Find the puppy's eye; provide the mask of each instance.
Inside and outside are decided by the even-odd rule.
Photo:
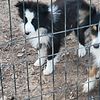
[[[97,49],[99,48],[99,44],[94,44],[93,47]]]
[[[37,21],[37,17],[35,13],[33,20],[32,18],[31,24],[32,23],[36,23]]]
[[[38,22],[36,18],[34,18],[33,20],[32,18],[31,24],[34,26],[35,30],[38,28]]]
[[[37,19],[35,18],[33,18],[31,22],[32,23],[36,23]]]

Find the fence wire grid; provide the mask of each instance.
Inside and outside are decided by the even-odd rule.
[[[93,61],[93,59],[89,52],[83,58],[79,58],[77,53],[78,47],[78,42],[73,32],[68,36],[65,39],[63,47],[64,49],[59,52],[60,56],[60,60],[56,65],[56,70],[51,75],[45,76],[44,76],[42,71],[45,66],[34,66],[34,62],[36,61],[37,57],[37,51],[28,43],[26,38],[25,38],[20,30],[19,25],[21,21],[21,19],[19,18],[17,10],[15,6],[14,5],[20,0],[1,0],[0,3],[0,12],[1,10],[0,17],[0,100],[100,100],[100,85],[96,85],[98,86],[91,92],[85,93],[82,92],[82,83],[84,83],[89,75],[88,74],[86,70],[92,65]],[[53,35],[54,34],[58,34],[63,32],[65,33],[67,32],[76,30],[78,34],[79,29],[80,29],[92,26],[91,21],[91,15],[90,16],[90,20],[89,25],[80,27],[77,24],[77,27],[72,29],[67,30],[66,28],[66,24],[65,25],[65,30],[58,32],[53,32],[53,20],[51,21],[52,25],[51,26]],[[100,0],[84,0],[89,3],[90,7],[93,5],[95,5],[98,12],[100,11]],[[54,1],[55,0],[42,0],[40,1],[44,3],[52,5]],[[65,0],[65,11],[66,11],[67,7],[66,6],[66,1],[68,0]],[[66,22],[66,12],[65,14],[65,24]],[[86,46],[87,50],[89,50],[88,46]],[[39,27],[39,20],[38,22],[38,29]],[[53,48],[52,51],[52,55],[54,55],[53,52]],[[96,26],[99,23],[95,23]],[[40,2],[39,0],[35,2]],[[53,43],[53,38],[52,40],[52,45]],[[80,0],[76,1],[80,2]],[[28,1],[30,0],[25,0]],[[88,29],[87,32],[89,31]],[[53,65],[54,67],[54,62]],[[90,12],[91,13],[91,9]]]

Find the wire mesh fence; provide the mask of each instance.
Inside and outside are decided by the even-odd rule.
[[[53,30],[55,26],[53,20],[51,20],[50,27],[51,33],[52,33],[51,37],[54,35],[64,33],[65,37],[63,45],[59,53],[54,53],[54,42],[53,38],[51,38],[52,50],[52,54],[47,56],[52,56],[52,57],[59,54],[59,63],[58,61],[56,65],[54,63],[54,59],[52,60],[52,64],[54,72],[46,77],[43,73],[44,68],[45,70],[46,63],[42,66],[34,66],[34,64],[39,55],[37,54],[37,50],[34,49],[28,41],[29,40],[37,38],[37,37],[27,38],[25,36],[20,30],[19,26],[21,21],[20,17],[19,19],[17,8],[15,6],[18,1],[19,0],[13,1],[15,0],[1,0],[0,5],[0,12],[1,10],[0,17],[0,69],[0,100],[100,100],[100,89],[99,82],[97,86],[93,91],[89,92],[89,91],[86,93],[82,92],[83,88],[83,84],[87,79],[89,76],[87,71],[93,64],[93,58],[91,54],[90,53],[90,42],[86,44],[86,48],[88,52],[83,58],[78,57],[78,49],[80,49],[78,45],[78,40],[75,36],[73,31],[77,31],[77,35],[79,38],[79,30],[86,28],[88,28],[94,25],[98,25],[99,21],[98,23],[91,24],[91,6],[96,6],[96,9],[99,14],[100,8],[100,0],[85,0],[89,5],[90,6],[89,13],[89,24],[84,26],[79,27],[79,6],[80,0],[76,0],[77,4],[77,19],[78,23],[77,23],[76,27],[69,29],[66,28],[66,24],[64,24],[64,30],[58,31],[56,32]],[[54,0],[36,0],[37,4],[37,16],[38,14],[37,21],[37,28],[39,29],[40,22],[39,21],[41,20],[39,16],[39,2],[42,2],[46,4],[51,5],[51,18],[53,19],[53,8],[52,8]],[[64,0],[64,23],[67,23],[67,16],[66,11],[68,8],[66,7],[66,3],[71,0]],[[33,1],[31,0],[23,0],[23,11],[25,11],[24,4],[25,1]],[[38,41],[40,45],[40,42],[41,36],[39,36],[40,32],[38,31]],[[44,56],[39,58],[39,63],[41,63],[41,58],[46,58],[48,57],[44,55]],[[70,32],[71,33],[67,36],[66,37],[66,32]],[[89,29],[87,29],[86,33],[90,33]],[[55,70],[54,66],[57,66]],[[23,16],[25,22],[25,15],[24,17]],[[25,25],[24,24],[24,29],[25,29]],[[89,35],[89,40],[90,38],[90,34]],[[45,22],[45,18],[43,21]],[[99,81],[99,78],[97,80]],[[40,50],[39,53],[40,55]],[[24,31],[25,34],[25,30]]]

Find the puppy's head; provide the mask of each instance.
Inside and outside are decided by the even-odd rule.
[[[92,36],[91,34],[92,41],[90,51],[94,56],[96,60],[96,63],[99,64],[100,64],[100,21],[98,25],[96,25],[92,26],[91,30],[92,32]]]
[[[92,41],[92,45],[94,49],[99,49],[100,47],[100,23],[99,21],[99,25],[95,25],[91,27],[91,33],[92,31],[91,37]]]
[[[15,5],[18,9],[18,11],[19,15],[23,22],[21,23],[23,23],[22,26],[24,33],[27,35],[35,33],[35,32],[39,27],[43,27],[46,25],[43,24],[45,19],[46,19],[49,12],[48,11],[48,6],[44,4],[40,3],[37,4],[36,2],[28,1],[23,1],[25,2],[22,1],[20,2],[19,2]]]

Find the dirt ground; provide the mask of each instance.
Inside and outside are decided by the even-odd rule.
[[[2,95],[2,91],[3,89],[3,93],[7,98],[7,100],[11,100],[9,99],[13,96],[16,96],[17,100],[28,100],[28,95],[31,99],[30,100],[100,100],[99,96],[99,92],[100,92],[98,87],[94,90],[91,92],[86,94],[82,92],[82,86],[88,76],[87,73],[86,69],[92,64],[92,60],[91,62],[92,57],[87,54],[84,58],[79,58],[76,53],[78,45],[76,44],[78,44],[73,34],[73,33],[69,36],[68,36],[66,41],[67,49],[66,47],[67,52],[63,53],[63,54],[59,63],[57,63],[56,68],[53,79],[53,75],[46,76],[42,76],[42,71],[40,76],[40,67],[36,67],[33,65],[37,58],[37,52],[32,48],[30,44],[26,43],[22,33],[20,30],[19,26],[21,19],[19,18],[17,10],[14,5],[19,1],[17,0],[10,0],[11,8],[11,26],[13,27],[10,27],[10,22],[8,0],[0,0],[0,69],[1,67],[0,74],[1,83],[0,90],[0,98]],[[100,8],[100,0],[92,0],[92,3],[96,5],[97,9]],[[40,0],[45,3],[50,3],[50,0]],[[41,92],[43,95],[43,99],[41,99]],[[12,31],[12,41],[11,39],[11,33]],[[13,40],[12,44],[11,43]],[[42,84],[42,89],[41,87]],[[92,98],[94,97],[95,99]]]

